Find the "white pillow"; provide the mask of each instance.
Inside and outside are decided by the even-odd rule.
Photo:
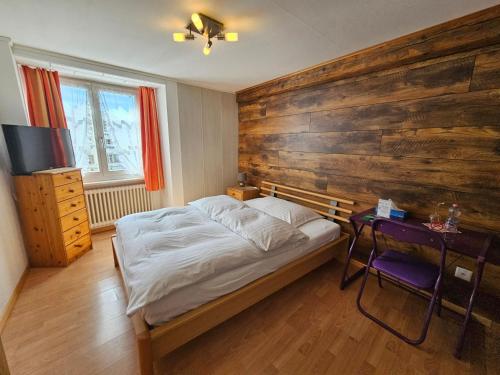
[[[268,214],[291,224],[297,228],[311,221],[323,218],[323,217],[312,210],[308,208],[292,202],[273,197],[265,197],[244,201],[248,206],[262,211]]]
[[[199,199],[195,201],[189,202],[188,204],[198,209],[208,215],[211,219],[215,220],[219,216],[232,210],[241,208],[246,206],[243,202],[236,199],[232,197],[225,195],[219,195]]]
[[[278,249],[287,244],[293,244],[293,246],[300,242],[308,239],[308,236],[292,225],[282,220],[278,219],[259,210],[248,207],[229,211],[223,215],[219,216],[216,220],[230,230],[251,242],[258,248],[264,251],[270,251]]]

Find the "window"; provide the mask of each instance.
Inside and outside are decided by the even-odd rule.
[[[132,88],[116,86],[93,82],[62,78],[61,83],[62,100],[69,130],[70,129],[77,167],[82,168],[86,181],[94,181],[143,177],[142,164],[138,100],[136,90]]]

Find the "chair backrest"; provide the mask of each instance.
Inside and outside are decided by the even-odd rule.
[[[372,224],[372,235],[375,248],[377,247],[376,232],[380,232],[389,235],[398,241],[413,244],[417,244],[432,247],[441,251],[441,266],[444,267],[446,249],[446,245],[441,235],[422,226],[415,226],[417,225],[381,218],[376,218]]]

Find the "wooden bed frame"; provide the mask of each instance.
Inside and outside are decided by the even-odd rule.
[[[349,234],[341,232],[339,238],[322,246],[316,250],[288,264],[281,268],[250,283],[243,287],[185,313],[159,326],[153,327],[149,326],[139,312],[131,317],[135,333],[139,357],[141,375],[154,375],[154,362],[179,347],[284,287],[332,259],[340,251],[347,251],[349,239]],[[338,206],[341,204],[351,206],[355,203],[351,200],[338,198],[328,195],[308,191],[279,184],[263,181],[261,186],[262,196],[275,196],[300,203],[308,206],[327,218],[348,222],[340,213],[349,214],[353,213],[350,209]],[[122,268],[121,259],[116,253],[116,236],[112,236],[112,242],[115,267]],[[128,292],[125,281],[121,273],[125,292],[128,299]]]

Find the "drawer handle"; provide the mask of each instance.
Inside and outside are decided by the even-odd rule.
[[[70,205],[71,207],[75,207],[78,205],[74,203],[71,203]]]
[[[66,176],[66,179],[71,180],[72,178],[72,176]]]
[[[77,217],[73,217],[74,222],[75,221],[79,221],[79,218]]]
[[[68,192],[73,193],[76,191],[73,189],[69,189]]]
[[[74,247],[80,248],[84,246],[80,244],[76,244],[75,243]]]
[[[75,234],[79,235],[80,233],[81,235],[81,231],[76,231]]]

